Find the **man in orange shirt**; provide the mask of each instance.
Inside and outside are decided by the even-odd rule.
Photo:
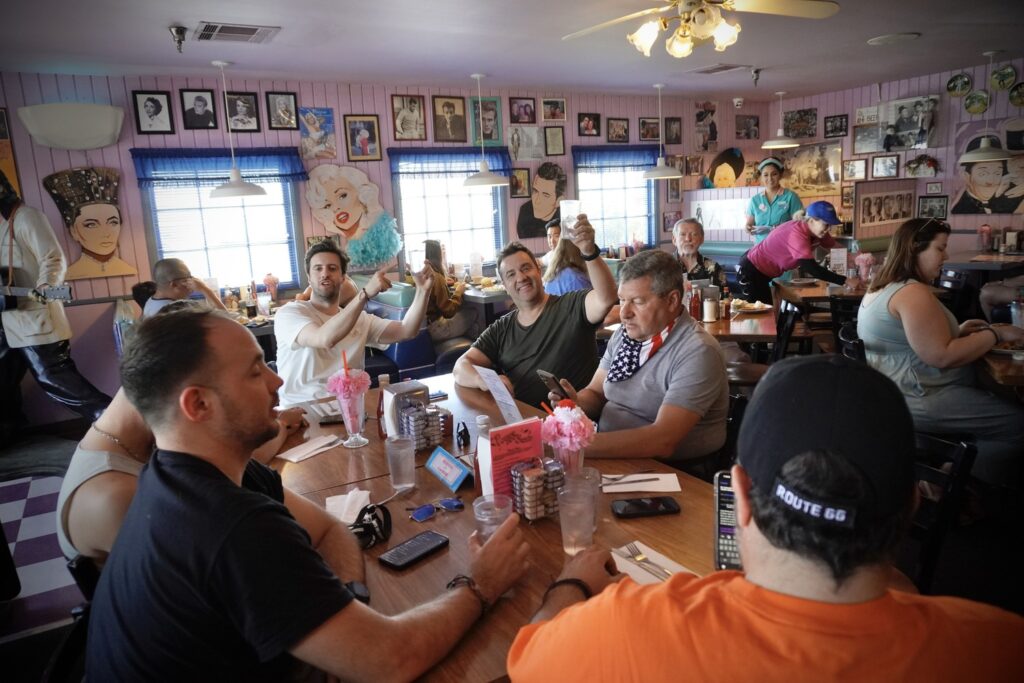
[[[740,552],[746,574],[726,570],[701,578],[680,571],[664,583],[644,586],[608,573],[609,553],[593,547],[570,560],[547,594],[534,622],[521,630],[509,653],[508,670],[513,681],[671,680],[844,681],[1024,681],[1024,619],[993,607],[956,598],[920,596],[891,589],[889,559],[907,527],[916,503],[912,458],[914,439],[910,415],[897,386],[875,370],[840,356],[790,358],[774,365],[760,383],[744,419],[739,438],[739,463],[732,468]]]

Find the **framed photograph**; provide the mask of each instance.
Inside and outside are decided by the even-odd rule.
[[[940,194],[942,191],[942,182],[930,182],[926,184],[926,194]]]
[[[690,176],[699,176],[703,175],[703,155],[687,155],[685,158],[685,175]]]
[[[469,113],[471,129],[471,143],[478,146],[482,141],[485,146],[498,146],[502,144],[502,132],[503,128],[500,97],[493,97],[489,96],[484,98],[470,97],[468,101],[470,109]]]
[[[601,115],[596,113],[578,113],[578,127],[580,136],[600,136],[600,127]]]
[[[560,126],[544,126],[545,156],[561,156],[565,154],[564,133],[564,128]]]
[[[612,143],[629,143],[629,120],[624,118],[609,118],[606,122],[606,128],[607,142]]]
[[[848,115],[844,114],[843,115],[827,116],[824,119],[824,138],[833,138],[846,137],[848,134]]]
[[[845,181],[867,180],[867,159],[849,159],[842,162],[842,180]]]
[[[853,154],[867,154],[882,151],[882,134],[881,129],[877,123],[872,124],[855,125],[853,131]]]
[[[875,226],[888,223],[897,223],[911,218],[913,211],[913,192],[906,190],[859,195],[856,200],[857,224],[863,226]]]
[[[299,149],[303,159],[334,159],[338,157],[335,120],[333,109],[328,107],[299,107],[298,112],[300,123],[300,140]]]
[[[735,115],[735,122],[736,140],[755,140],[759,139],[759,116],[755,115]]]
[[[785,135],[794,138],[812,138],[817,136],[817,108],[809,108],[785,112],[783,116],[783,126]]]
[[[682,219],[682,211],[670,211],[668,212],[663,212],[663,231],[667,233],[671,233],[676,222]]]
[[[565,99],[561,98],[542,98],[542,120],[552,122],[562,122],[567,121]]]
[[[265,93],[268,116],[268,130],[299,130],[297,96],[295,92],[273,92],[269,91]]]
[[[509,97],[510,123],[533,124],[537,122],[535,107],[535,99],[524,97]]]
[[[842,144],[839,140],[801,145],[797,148],[779,150],[778,156],[783,162],[787,171],[780,182],[785,187],[793,191],[799,196],[805,198],[841,195]]]
[[[381,153],[378,115],[345,115],[343,119],[346,136],[346,151],[349,162],[381,160]]]
[[[682,186],[681,179],[676,178],[667,180],[667,196],[666,201],[669,203],[680,203],[682,200]]]
[[[879,126],[881,130],[882,150],[887,152],[908,149],[925,149],[933,146],[935,142],[939,95],[931,95],[893,100],[879,105],[880,115]]]
[[[852,185],[842,186],[841,197],[841,204],[842,208],[852,208],[854,200],[854,186]]]
[[[895,155],[882,155],[872,157],[872,179],[893,178],[898,177],[899,163],[898,165],[899,156]]]
[[[219,109],[217,97],[213,90],[193,89],[180,89],[179,93],[183,114],[183,125],[185,130],[214,130],[218,129],[217,117],[216,113]]]
[[[433,95],[432,100],[434,141],[439,142],[467,142],[466,111],[465,98],[459,96]]]
[[[259,132],[261,129],[258,110],[258,100],[257,93],[249,92],[229,92],[227,94],[227,105],[228,129],[233,132]]]
[[[947,219],[948,199],[947,195],[939,196],[926,196],[918,198],[917,215],[920,218],[934,218],[943,220]]]
[[[664,134],[664,144],[682,144],[682,117],[665,117],[664,120],[665,129]]]
[[[137,133],[142,134],[171,134],[175,132],[171,107],[170,91],[132,91],[132,95]]]
[[[531,192],[530,177],[530,172],[528,168],[512,168],[510,176],[510,196],[513,198],[528,198]]]
[[[394,141],[411,140],[423,141],[427,139],[425,119],[425,97],[420,95],[392,95],[391,99],[393,130]]]
[[[659,119],[654,117],[639,117],[639,139],[641,142],[646,141],[660,141]]]

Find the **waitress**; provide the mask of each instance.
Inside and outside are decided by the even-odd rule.
[[[783,162],[775,157],[768,157],[760,162],[757,168],[765,190],[751,198],[746,213],[746,230],[755,237],[755,244],[764,240],[772,229],[781,224],[794,219],[794,214],[803,209],[803,205],[800,199],[793,191],[781,187],[781,178],[784,167]]]
[[[852,288],[860,284],[857,278],[847,278],[831,271],[818,264],[814,257],[814,252],[817,247],[831,248],[836,243],[828,233],[831,226],[841,224],[832,204],[824,201],[818,201],[808,205],[805,219],[791,221],[781,224],[768,235],[765,240],[755,245],[741,257],[739,265],[739,279],[744,299],[749,302],[759,301],[772,304],[770,282],[786,271],[798,266],[806,273],[816,278],[839,284],[849,284]]]

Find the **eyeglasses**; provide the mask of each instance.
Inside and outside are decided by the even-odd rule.
[[[436,511],[454,512],[464,510],[464,503],[458,498],[446,498],[433,503],[429,503],[413,508],[406,508],[406,510],[411,512],[410,517],[413,521],[422,523],[434,517]]]
[[[379,543],[385,542],[390,538],[392,530],[392,522],[390,512],[385,506],[370,504],[361,509],[355,522],[349,526],[363,549],[367,549]]]

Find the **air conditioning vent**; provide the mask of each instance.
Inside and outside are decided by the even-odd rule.
[[[749,65],[720,64],[713,64],[708,66],[696,69],[688,72],[689,73],[710,75],[726,73],[739,70],[748,70],[752,67]]]
[[[269,41],[280,31],[280,27],[228,24],[215,22],[201,21],[193,32],[193,39],[197,41],[220,41],[254,43],[265,43]]]

